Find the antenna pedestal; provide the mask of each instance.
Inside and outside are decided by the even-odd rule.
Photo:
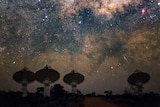
[[[71,85],[72,89],[72,93],[76,93],[77,89],[76,90],[77,84],[76,82],[72,82]]]
[[[23,80],[21,84],[22,84],[22,96],[25,97],[27,96],[27,86],[28,82],[25,80]]]
[[[138,83],[134,86],[137,88],[136,93],[136,94],[140,95],[138,94],[142,94],[143,88],[142,84],[143,86],[142,82],[136,82]]]
[[[48,80],[44,80],[43,84],[44,82],[44,96],[50,96],[50,87],[49,87],[51,82]]]

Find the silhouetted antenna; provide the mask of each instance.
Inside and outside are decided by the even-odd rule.
[[[135,86],[136,88],[134,93],[136,93],[140,94],[141,93],[143,89],[143,85],[147,83],[148,82],[150,78],[149,74],[148,74],[137,69],[136,68],[135,72],[128,77],[128,83],[131,84],[131,87]]]
[[[29,68],[24,67],[23,69],[15,73],[14,72],[13,78],[14,80],[22,85],[22,94],[23,92],[22,96],[25,96],[23,97],[27,96],[27,85],[35,80],[35,74],[28,69]]]
[[[63,81],[69,85],[73,86],[72,87],[72,93],[76,93],[76,89],[77,85],[83,82],[84,80],[84,76],[82,74],[78,73],[73,70],[72,69],[71,73],[66,74],[63,79]]]
[[[50,96],[50,87],[49,87],[51,83],[52,83],[58,80],[60,76],[60,74],[58,73],[59,72],[53,69],[48,67],[48,66],[47,64],[44,68],[36,72],[35,77],[36,75],[36,80],[44,84],[44,96]]]

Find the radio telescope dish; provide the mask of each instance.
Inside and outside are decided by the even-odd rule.
[[[136,69],[134,73],[129,76],[127,81],[129,81],[127,82],[131,85],[132,89],[136,92],[134,93],[138,93],[138,94],[142,92],[143,86],[145,84],[150,80],[150,78],[149,74],[148,74],[137,69]],[[133,88],[134,87],[136,88]]]
[[[148,74],[137,69],[135,72],[128,77],[128,82],[133,85],[135,85],[140,82],[143,84],[144,84],[148,82],[150,78],[149,74]]]
[[[63,79],[63,81],[67,84],[72,86],[72,92],[75,93],[76,93],[76,89],[77,85],[78,85],[84,81],[84,76],[82,74],[78,73],[73,70],[72,69],[71,73],[66,74]]]
[[[19,71],[14,73],[13,78],[14,80],[22,85],[22,94],[23,92],[22,96],[27,96],[27,85],[35,80],[35,74],[28,69],[29,68],[24,67],[23,69]]]
[[[36,75],[36,80],[44,84],[44,96],[50,96],[50,89],[49,88],[50,84],[58,80],[60,76],[60,74],[58,73],[59,72],[49,67],[48,66],[47,64],[44,68],[36,72],[35,77]]]

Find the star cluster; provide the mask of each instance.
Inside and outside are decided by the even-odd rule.
[[[62,81],[64,75],[68,73],[73,69],[85,75],[85,82],[78,87],[83,93],[95,91],[98,93],[102,93],[106,90],[112,89],[115,92],[121,92],[128,86],[127,77],[137,68],[150,74],[152,78],[148,84],[146,84],[145,91],[152,91],[159,92],[160,87],[158,87],[160,72],[159,73],[160,65],[160,56],[159,58],[160,50],[159,46],[160,44],[159,32],[160,20],[160,1],[156,0],[57,0],[10,0],[1,0],[0,3],[0,73],[1,76],[0,81],[1,86],[0,89],[7,90],[17,90],[20,86],[11,84],[18,84],[11,79],[13,74],[24,66],[26,66],[34,72],[42,68],[47,64],[60,72],[61,76],[59,83],[64,84]],[[30,90],[33,90],[41,84],[36,83],[30,84]],[[94,87],[96,83],[98,87]],[[66,89],[69,87],[64,85]]]

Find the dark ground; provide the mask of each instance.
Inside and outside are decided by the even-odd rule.
[[[111,95],[113,94],[109,91],[104,93],[106,94],[102,95],[97,95],[94,93],[89,94],[85,95],[81,94],[81,92],[77,90],[77,94],[70,93],[62,89],[64,88],[60,85],[55,85],[55,86],[51,88],[51,96],[49,97],[44,97],[43,94],[43,88],[41,87],[36,89],[38,90],[34,93],[28,93],[28,96],[26,97],[22,97],[21,92],[8,92],[0,91],[0,107],[89,107],[84,103],[86,99],[92,98],[94,102],[97,101],[97,106],[94,103],[94,107],[99,107],[100,107],[98,103],[97,99],[107,104],[110,103],[111,105],[105,107],[160,107],[160,95],[152,92],[148,93],[144,93],[140,95],[135,95],[126,93],[119,95]],[[112,106],[112,104],[115,105],[117,106]],[[93,102],[88,102],[91,103]]]

